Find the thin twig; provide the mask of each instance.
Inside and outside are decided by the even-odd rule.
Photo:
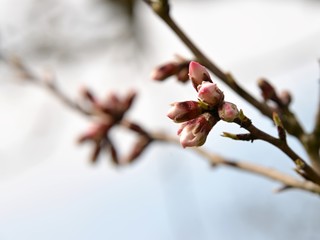
[[[250,133],[255,139],[259,139],[269,143],[279,149],[289,157],[295,164],[298,167],[297,172],[303,176],[305,178],[312,181],[317,184],[320,185],[320,177],[318,173],[310,166],[309,166],[307,162],[294,151],[287,143],[288,142],[281,140],[283,139],[276,138],[261,130],[253,125],[250,119],[243,115],[241,118],[235,119],[235,123],[236,123],[241,127],[242,127],[250,132]]]
[[[313,166],[317,171],[320,175],[320,79],[318,79],[318,99],[317,110],[315,118],[315,123],[313,129],[310,134],[305,134],[303,141],[305,147],[307,151]],[[319,59],[319,63],[320,65],[320,61]]]
[[[65,105],[76,112],[88,117],[98,117],[101,119],[110,120],[110,117],[106,114],[100,111],[95,110],[93,111],[89,111],[76,102],[70,98],[60,89],[55,80],[52,76],[45,74],[41,76],[37,74],[33,71],[20,59],[16,57],[10,59],[6,57],[2,56],[1,60],[5,61],[5,62],[13,67],[19,74],[23,79],[40,87],[44,88],[49,91],[58,99]]]
[[[310,181],[302,181],[295,178],[291,176],[278,171],[274,169],[251,163],[242,161],[237,161],[225,158],[215,154],[210,153],[206,150],[202,148],[192,148],[192,150],[196,152],[208,160],[212,164],[217,166],[220,165],[225,166],[252,173],[281,183],[286,186],[320,194],[320,186]],[[179,141],[175,138],[162,133],[155,133],[151,135],[155,140],[177,144],[179,145]]]

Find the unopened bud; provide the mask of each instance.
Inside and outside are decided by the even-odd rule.
[[[128,110],[131,106],[137,94],[135,91],[129,91],[126,96],[123,102],[123,105],[124,111]]]
[[[232,103],[228,102],[224,102],[219,108],[218,113],[221,120],[228,122],[233,122],[239,115],[239,111],[236,105]]]
[[[106,97],[101,104],[101,110],[105,113],[112,116],[113,117],[120,118],[118,117],[124,114],[122,114],[123,110],[123,105],[121,100],[115,92],[110,92]]]
[[[169,13],[170,8],[169,5],[168,0],[164,0],[150,1],[151,0],[147,1],[150,5],[155,13],[156,13],[161,17],[166,17]]]
[[[184,102],[176,102],[171,104],[172,107],[170,109],[167,115],[169,118],[176,122],[184,122],[190,120],[199,116],[202,112],[202,110],[198,102],[194,101],[186,101]]]
[[[289,106],[292,100],[292,96],[291,96],[290,92],[287,91],[283,91],[281,92],[279,97],[281,101],[284,106]]]
[[[98,159],[99,155],[101,151],[101,147],[102,148],[100,144],[101,143],[95,143],[95,145],[92,151],[91,156],[91,161],[92,163],[96,163]]]
[[[211,107],[215,107],[220,105],[224,99],[224,95],[222,91],[218,88],[216,84],[209,82],[202,82],[202,84],[198,86],[198,98],[202,101],[207,104]]]
[[[204,144],[209,133],[213,127],[218,121],[218,119],[217,119],[209,113],[204,113],[200,115],[200,116],[185,123],[183,123],[178,131],[178,135],[180,136],[180,142],[183,147],[195,147],[200,146]]]
[[[146,137],[140,137],[137,142],[133,145],[133,148],[125,160],[125,162],[131,163],[132,162],[138,158],[147,148],[151,142],[151,139]]]
[[[78,142],[81,143],[82,143],[88,140],[98,141],[100,139],[104,136],[106,135],[111,126],[111,124],[101,123],[97,123],[93,125],[87,130],[87,131],[78,138]]]
[[[205,67],[198,63],[194,61],[191,61],[189,65],[189,76],[195,89],[198,90],[198,87],[203,81],[212,82],[212,81],[208,72]]]
[[[176,75],[178,80],[179,81],[184,83],[188,81],[189,80],[188,69],[189,68],[184,67],[180,69]]]
[[[273,86],[265,79],[261,79],[258,81],[258,85],[261,90],[262,97],[263,97],[265,101],[270,99],[274,100],[276,96],[276,92]]]
[[[160,66],[153,70],[152,75],[151,73],[151,78],[155,80],[161,81],[164,80],[169,77],[175,74],[176,74],[179,69],[179,67],[177,63],[170,62],[170,63],[165,64]]]
[[[117,165],[121,164],[120,163],[117,150],[114,145],[110,140],[109,138],[109,141],[107,145],[107,146],[109,149],[111,156],[112,162]]]

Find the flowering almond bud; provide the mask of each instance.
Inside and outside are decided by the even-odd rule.
[[[198,98],[202,101],[206,103],[211,107],[215,107],[220,105],[222,102],[224,98],[224,94],[223,93],[217,86],[217,85],[211,82],[202,82],[202,84],[198,86]]]
[[[167,115],[169,118],[178,123],[187,121],[197,117],[202,113],[202,110],[198,102],[194,101],[186,101],[182,102],[176,102],[171,104],[172,107],[170,109]]]
[[[96,163],[101,152],[102,148],[101,144],[99,143],[95,143],[95,145],[92,151],[91,156],[91,161],[92,163]]]
[[[111,127],[111,124],[103,123],[97,123],[93,125],[90,128],[78,138],[78,142],[81,143],[82,143],[88,140],[99,141],[102,137],[106,135],[108,131]]]
[[[180,142],[183,147],[183,148],[188,147],[193,147],[200,146],[204,144],[208,135],[212,128],[217,122],[218,120],[209,113],[203,113],[198,117],[187,122],[183,123],[178,131],[178,135],[180,136]]]
[[[233,122],[235,118],[237,118],[239,115],[239,111],[236,105],[232,103],[228,102],[224,102],[219,108],[218,113],[221,120],[223,120],[227,122]]]
[[[123,101],[122,105],[123,111],[127,111],[131,106],[133,102],[136,97],[137,93],[135,91],[131,90],[132,91],[129,91]]]
[[[188,69],[189,68],[183,67],[178,71],[178,73],[176,75],[179,82],[185,83],[189,80]]]
[[[143,136],[141,136],[138,140],[133,146],[133,148],[127,157],[126,156],[125,162],[129,162],[128,163],[132,162],[138,158],[147,148],[151,142],[151,139],[147,137]]]
[[[198,90],[198,87],[203,81],[212,82],[212,81],[208,72],[205,67],[198,63],[194,61],[191,61],[189,65],[189,76],[195,89]]]
[[[154,80],[156,80],[160,81],[164,80],[169,77],[177,73],[179,69],[179,65],[177,63],[169,62],[169,63],[162,65],[153,70],[153,71],[151,74],[151,78]]]
[[[284,106],[289,106],[292,100],[292,96],[291,96],[290,92],[286,91],[282,91],[284,92],[281,92],[279,97],[281,101]]]
[[[276,92],[274,88],[267,80],[262,78],[258,81],[258,85],[261,90],[262,97],[263,97],[265,101],[268,100],[274,100],[276,97]]]

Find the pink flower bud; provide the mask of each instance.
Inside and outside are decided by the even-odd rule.
[[[187,101],[183,102],[176,102],[171,104],[172,107],[170,109],[167,115],[169,118],[178,123],[187,121],[197,117],[202,113],[202,110],[198,102],[192,101]]]
[[[127,111],[132,105],[132,104],[134,101],[137,95],[138,94],[134,91],[132,90],[130,91],[129,91],[123,100],[123,101],[122,105],[123,111]]]
[[[107,134],[108,130],[110,129],[112,125],[111,124],[101,123],[96,123],[90,127],[87,131],[78,138],[78,142],[81,143],[82,143],[89,140],[97,141]]]
[[[218,88],[216,84],[209,82],[203,82],[202,84],[198,86],[198,98],[202,101],[209,105],[210,107],[214,107],[219,106],[222,102],[224,98],[224,95],[222,91]]]
[[[133,148],[127,157],[126,156],[125,162],[126,162],[130,163],[134,161],[146,150],[149,145],[151,141],[151,139],[147,137],[143,137],[143,136],[138,139],[138,140],[133,146]]]
[[[198,87],[203,81],[212,82],[212,81],[208,72],[205,67],[198,63],[194,61],[191,61],[189,65],[189,76],[195,89],[198,90]]]
[[[289,106],[292,101],[292,97],[290,93],[291,92],[286,91],[282,91],[279,97],[281,101],[284,106]]]
[[[183,147],[183,148],[188,147],[193,147],[200,146],[204,144],[208,135],[212,128],[217,122],[218,120],[209,113],[203,113],[197,118],[191,120],[185,123],[183,123],[178,131],[178,135],[180,136],[180,142]]]
[[[233,122],[235,118],[237,118],[239,115],[239,111],[236,105],[232,103],[228,102],[224,102],[219,108],[218,113],[221,120],[223,120],[227,122]]]
[[[169,77],[175,74],[176,74],[179,69],[179,65],[176,63],[169,62],[169,63],[162,65],[153,70],[152,75],[151,73],[151,77],[154,81],[155,80],[161,81],[164,80]]]

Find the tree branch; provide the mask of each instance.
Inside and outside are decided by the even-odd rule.
[[[301,181],[274,169],[261,166],[246,162],[231,160],[233,159],[227,159],[217,155],[208,152],[201,148],[193,148],[194,151],[208,160],[213,165],[217,165],[226,166],[258,175],[279,182],[287,188],[295,188],[318,194],[320,194],[320,187],[310,181]],[[78,104],[69,98],[56,86],[52,80],[45,77],[38,76],[27,67],[22,61],[16,59],[13,61],[6,60],[7,63],[11,63],[20,74],[22,76],[27,80],[34,83],[39,86],[50,90],[64,105],[74,110],[84,116],[91,117],[97,117],[103,120],[107,120],[105,115],[100,112],[91,112],[84,109]],[[141,147],[147,146],[153,140],[170,143],[179,144],[178,138],[169,137],[168,135],[157,133],[150,133],[139,127],[140,126],[125,119],[121,121],[121,125],[126,128],[133,130],[148,139],[148,142]],[[271,137],[272,141],[274,141],[272,136],[268,136],[262,138],[267,139]],[[254,133],[258,130],[249,129]]]
[[[320,173],[320,80],[319,78],[318,87],[318,99],[317,112],[316,112],[314,128],[310,134],[305,135],[304,139],[304,143],[313,165],[316,170],[317,168],[319,175]]]
[[[240,117],[233,121],[241,127],[242,127],[250,132],[254,139],[259,139],[269,143],[279,149],[289,157],[295,164],[297,166],[296,171],[307,180],[310,180],[319,185],[320,185],[320,177],[318,173],[310,166],[308,164],[305,160],[299,156],[296,152],[291,149],[287,142],[282,140],[283,139],[276,138],[270,135],[254,126],[249,118],[248,118],[241,112]]]
[[[274,169],[251,163],[242,161],[236,161],[231,159],[227,159],[218,155],[210,153],[202,148],[192,148],[192,150],[199,154],[203,157],[207,159],[212,165],[220,166],[225,166],[233,168],[261,176],[265,177],[268,179],[276,181],[288,187],[293,188],[299,189],[315,193],[320,195],[320,186],[310,181],[302,181],[295,178],[291,176],[278,171]],[[172,143],[180,145],[179,141],[175,138],[162,133],[154,133],[152,135],[153,139],[158,141]]]
[[[217,77],[226,84],[240,96],[257,109],[263,114],[272,120],[272,116],[273,110],[265,103],[259,101],[243,88],[239,85],[232,75],[223,71],[213,62],[199,49],[176,23],[172,18],[168,10],[164,11],[156,11],[152,6],[152,2],[158,2],[157,9],[161,8],[161,1],[145,1],[155,12],[173,31],[178,37],[190,50],[195,56],[200,63],[204,65]],[[304,131],[301,125],[295,116],[292,112],[288,110],[288,117],[285,119],[283,119],[284,125],[289,134],[293,135],[301,141]],[[166,4],[166,8],[168,7]]]

